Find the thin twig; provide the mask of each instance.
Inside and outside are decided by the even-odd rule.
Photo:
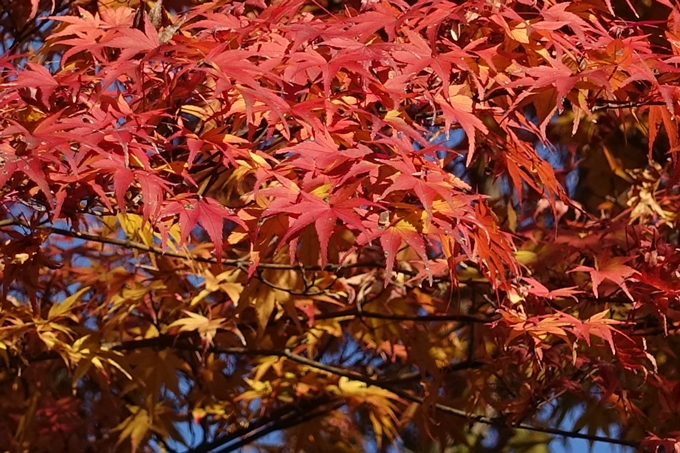
[[[40,226],[39,229],[47,230],[52,233],[67,237],[117,246],[152,253],[163,256],[188,260],[192,261],[238,267],[247,267],[253,264],[251,260],[239,259],[223,259],[219,261],[213,257],[204,257],[189,253],[176,252],[165,250],[159,247],[151,246],[131,240],[104,237],[80,232],[76,232],[51,226]],[[286,270],[325,271],[336,272],[345,269],[365,267],[385,267],[384,263],[370,261],[344,264],[328,264],[324,266],[305,266],[274,263],[259,263],[258,268],[263,269]],[[0,227],[16,225],[28,228],[32,228],[28,224],[17,219],[7,219],[0,222]]]
[[[285,350],[283,356],[298,363],[339,376],[355,380],[387,390],[408,401],[419,404],[423,404],[425,399],[381,382],[354,372],[349,372],[341,368],[323,364]],[[524,423],[511,424],[512,428],[556,435],[561,437],[582,439],[618,445],[637,447],[637,443],[603,436],[593,435],[547,427],[542,427]],[[501,426],[507,426],[502,417],[494,418],[476,414],[472,414],[462,410],[441,404],[433,405],[438,411],[488,425]]]
[[[258,431],[253,432],[234,443],[223,448],[212,449],[212,453],[229,453],[250,444],[256,440],[270,433],[292,427],[314,419],[341,407],[345,404],[344,401],[336,401],[326,407],[318,408],[307,412],[303,411],[299,411],[289,418],[280,419],[272,423],[268,426]],[[192,451],[187,453],[193,453]]]
[[[602,110],[621,109],[638,108],[648,106],[659,105],[663,105],[666,103],[662,101],[652,101],[640,102],[630,101],[620,102],[610,101],[606,101],[606,102],[596,105],[591,108],[591,112],[596,112]]]
[[[201,345],[197,346],[188,341],[190,337],[188,334],[169,335],[165,334],[154,338],[124,342],[109,348],[116,351],[126,351],[145,348],[172,348],[195,352],[207,352],[218,354],[254,356],[269,356],[282,357],[315,370],[324,372],[334,376],[343,377],[387,390],[408,401],[419,404],[424,404],[424,398],[412,394],[397,388],[392,384],[395,380],[385,381],[375,377],[368,377],[357,372],[322,363],[305,357],[287,350],[252,349],[245,347],[226,347],[212,346],[206,349]],[[608,437],[586,434],[554,428],[537,426],[524,423],[511,424],[512,428],[546,433],[568,438],[575,438],[626,446],[636,447],[637,443]],[[456,416],[475,422],[495,426],[507,426],[503,415],[495,418],[472,413],[442,404],[436,404],[434,407],[441,412]],[[33,362],[58,358],[58,354],[53,351],[49,351],[28,361]]]
[[[499,316],[477,316],[457,313],[449,314],[410,315],[382,313],[356,309],[349,309],[341,311],[330,313],[315,315],[315,319],[331,319],[345,317],[353,317],[401,321],[424,322],[443,322],[452,321],[470,323],[489,323],[498,320]]]
[[[319,397],[299,403],[293,403],[270,411],[268,415],[250,423],[249,424],[230,433],[221,435],[186,452],[187,453],[206,453],[213,452],[217,449],[233,442],[239,439],[244,439],[259,432],[267,426],[276,427],[278,421],[284,420],[292,414],[303,412],[307,409],[311,409],[328,404],[330,400],[326,394]],[[290,426],[279,426],[278,429],[283,429]],[[235,444],[233,444],[228,448],[232,448]],[[251,441],[255,440],[256,438],[251,439]]]

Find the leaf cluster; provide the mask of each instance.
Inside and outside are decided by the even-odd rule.
[[[479,451],[497,429],[497,450],[546,446],[556,435],[655,450],[678,448],[678,343],[680,281],[677,224],[680,209],[678,152],[678,6],[665,0],[643,5],[594,0],[557,3],[518,1],[365,1],[340,5],[299,0],[227,2],[34,2],[0,16],[6,48],[0,71],[0,444],[16,451],[234,451],[279,430],[289,451],[363,451],[367,442],[383,451],[393,444],[420,451]],[[567,413],[580,412],[574,430],[558,427]]]

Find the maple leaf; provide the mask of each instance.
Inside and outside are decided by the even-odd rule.
[[[125,198],[125,194],[134,181],[135,177],[135,173],[125,166],[124,162],[119,159],[109,158],[95,161],[89,165],[93,168],[104,170],[108,170],[111,172],[114,186],[114,195],[119,209],[124,210],[126,205]]]
[[[385,4],[381,2],[375,2],[371,0],[372,11],[367,11],[355,17],[348,17],[346,20],[349,26],[347,31],[352,36],[357,36],[362,43],[377,31],[383,28],[392,42],[395,38],[396,28],[400,14],[399,10],[391,4]],[[362,1],[362,5],[369,2]]]
[[[328,244],[332,235],[336,228],[338,220],[342,221],[344,225],[361,231],[365,230],[361,217],[357,214],[356,209],[371,206],[377,206],[377,204],[363,198],[351,197],[359,183],[357,182],[327,196],[328,200],[319,197],[328,187],[323,186],[312,193],[299,192],[301,202],[290,205],[288,201],[283,202],[289,206],[282,206],[278,203],[271,203],[267,210],[268,216],[281,213],[296,214],[286,233],[281,239],[281,243],[285,243],[291,238],[296,236],[303,228],[313,223],[318,237],[321,249],[321,265],[325,266],[327,262]]]
[[[3,311],[0,315],[0,355],[22,364],[21,393],[11,382],[0,386],[2,402],[0,445],[19,445],[28,451],[71,448],[149,450],[159,445],[188,443],[180,426],[196,417],[215,450],[235,444],[223,427],[245,419],[250,427],[285,428],[273,448],[330,451],[348,432],[353,443],[382,446],[413,429],[403,442],[443,439],[442,450],[470,439],[470,423],[438,424],[437,412],[469,417],[492,408],[511,423],[531,418],[555,391],[570,391],[569,401],[551,399],[560,413],[583,401],[586,413],[579,422],[591,431],[614,424],[648,435],[646,446],[676,448],[677,359],[671,354],[655,364],[677,330],[678,258],[674,213],[680,210],[677,109],[680,92],[680,10],[670,0],[651,0],[636,22],[614,17],[628,0],[567,2],[409,1],[356,0],[336,9],[299,0],[229,2],[25,0],[0,17],[7,50],[0,60],[0,249]],[[570,269],[575,280],[591,279],[595,297],[620,289],[635,302],[615,316],[582,298],[584,292],[564,281]],[[307,409],[320,417],[311,438],[294,426]],[[649,178],[637,178],[644,154],[662,162]],[[423,397],[388,385],[421,381]],[[635,181],[629,206],[614,206],[628,185]],[[571,200],[574,194],[598,200],[582,207]],[[604,403],[611,418],[591,417]],[[440,395],[458,395],[453,408]],[[611,198],[611,213],[596,205]],[[480,372],[446,375],[475,366]],[[435,423],[416,423],[426,412]],[[432,140],[455,131],[451,141]],[[541,213],[552,207],[553,224]],[[584,375],[593,391],[582,392]]]
[[[672,438],[661,438],[655,435],[650,435],[642,442],[641,447],[646,449],[650,451],[663,451],[675,453],[680,453],[680,434],[676,437]]]
[[[592,280],[593,292],[596,298],[599,297],[598,293],[598,289],[601,283],[605,280],[610,280],[620,287],[629,298],[634,300],[628,289],[625,282],[630,277],[640,272],[624,264],[631,259],[628,257],[609,257],[611,258],[596,259],[596,263],[595,268],[584,266],[578,266],[568,272],[586,272],[590,274]]]
[[[11,85],[17,88],[33,88],[38,90],[42,104],[47,107],[50,104],[49,99],[53,92],[59,87],[59,83],[49,71],[46,67],[28,61],[27,66],[28,70],[21,72],[17,78]]]
[[[138,54],[145,52],[149,52],[159,47],[161,44],[157,30],[150,21],[148,15],[144,15],[144,32],[134,28],[119,28],[115,34],[111,38],[100,41],[100,45],[115,48],[119,48],[121,52],[118,59],[122,61],[128,60]]]
[[[660,125],[663,124],[672,148],[677,149],[680,142],[679,138],[677,121],[674,119],[672,110],[669,111],[668,106],[656,106],[654,105],[649,107],[648,119],[649,123],[649,143],[648,154],[651,158],[652,154],[652,150],[657,137]]]
[[[63,300],[60,304],[56,304],[51,307],[48,313],[48,319],[52,320],[61,316],[66,316],[72,309],[74,304],[79,301],[82,295],[90,289],[89,287],[82,287],[76,292]]]
[[[150,415],[145,409],[135,406],[129,406],[128,408],[132,414],[128,418],[113,429],[122,431],[121,432],[118,442],[119,445],[125,438],[130,438],[132,451],[136,451],[140,444],[147,435],[148,431],[152,429],[153,425]]]
[[[24,173],[29,179],[33,181],[44,194],[51,204],[53,199],[53,194],[48,185],[45,174],[42,168],[41,163],[37,158],[27,158],[25,159],[17,159],[9,162],[5,162],[3,167],[0,171],[0,186],[4,186],[5,184],[15,173],[20,172]]]
[[[521,279],[529,284],[528,292],[539,297],[542,297],[550,299],[563,298],[570,297],[577,301],[576,295],[583,293],[575,287],[560,288],[551,291],[535,279],[528,277],[524,277]]]
[[[270,284],[266,284],[258,280],[247,286],[241,294],[239,305],[248,306],[253,306],[255,310],[259,336],[263,334],[277,305],[286,306],[291,297],[290,293],[271,287],[271,284],[275,284],[283,285],[287,284],[290,277],[289,273],[280,273],[273,277],[271,273],[264,271],[264,278]]]
[[[167,182],[154,173],[149,171],[137,170],[133,173],[140,186],[142,196],[144,220],[148,220],[151,218],[156,219],[161,211],[164,193],[171,191]],[[120,196],[123,184],[121,182],[117,192]],[[124,175],[124,181],[129,180],[129,175]]]
[[[447,96],[438,93],[435,98],[442,110],[442,114],[445,121],[445,129],[448,134],[451,129],[452,124],[457,123],[465,132],[468,142],[468,153],[466,163],[468,166],[472,162],[475,148],[475,135],[477,130],[485,134],[489,132],[484,123],[473,113],[473,100],[469,97],[461,93],[462,86],[451,85],[448,90]]]
[[[581,324],[580,332],[588,344],[590,344],[590,335],[593,335],[602,339],[609,345],[613,354],[616,354],[616,349],[612,333],[616,331],[614,326],[622,324],[622,322],[608,317],[610,310],[605,310],[592,316]]]
[[[580,40],[585,41],[585,32],[591,30],[587,22],[578,15],[567,10],[573,5],[566,2],[551,5],[546,4],[540,14],[546,19],[543,21],[539,21],[531,24],[532,29],[539,30],[547,30],[552,31],[567,26],[571,28]]]
[[[378,159],[378,162],[382,162],[398,170],[398,174],[393,177],[393,182],[383,193],[381,198],[385,198],[394,191],[413,191],[419,199],[428,215],[428,221],[432,221],[434,204],[436,195],[452,204],[457,191],[465,190],[470,188],[468,184],[452,175],[443,174],[439,168],[425,164],[418,170],[412,161],[405,156],[399,160],[386,160]]]
[[[59,23],[68,24],[60,30],[56,30],[49,38],[48,41],[58,42],[62,45],[68,46],[62,57],[62,63],[68,62],[69,58],[83,51],[87,51],[96,59],[100,61],[104,60],[103,56],[100,50],[99,40],[105,33],[100,15],[92,13],[83,8],[78,7],[79,17],[66,15],[54,16],[47,17],[48,19],[57,21]]]
[[[430,279],[432,278],[429,268],[429,263],[426,244],[422,234],[422,229],[410,219],[406,218],[402,218],[386,224],[378,220],[370,219],[364,223],[369,227],[357,237],[357,242],[361,245],[366,244],[378,239],[382,248],[386,263],[386,272],[388,276],[392,273],[397,255],[401,247],[403,242],[413,249],[422,260],[426,267],[426,271]],[[388,285],[389,279],[385,279],[384,286]]]
[[[206,345],[211,345],[218,329],[222,328],[227,318],[209,318],[202,315],[185,310],[184,313],[187,317],[179,319],[170,324],[167,328],[179,327],[179,332],[190,332],[195,331],[199,333]]]
[[[551,59],[546,56],[551,66],[525,68],[527,77],[516,80],[511,86],[523,86],[530,85],[534,89],[552,85],[556,88],[557,104],[561,112],[563,109],[563,103],[567,96],[579,80],[580,76],[573,75],[569,67],[559,61]],[[518,96],[517,102],[520,103],[524,96]],[[531,94],[531,90],[525,93]]]
[[[215,246],[215,251],[218,261],[221,260],[223,252],[223,236],[224,220],[228,220],[237,224],[247,231],[247,226],[238,216],[215,200],[209,197],[204,197],[197,199],[188,195],[179,199],[168,202],[162,210],[161,218],[171,215],[179,214],[179,222],[181,234],[181,242],[185,243],[193,227],[198,223],[205,230]]]

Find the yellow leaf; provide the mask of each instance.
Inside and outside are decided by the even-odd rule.
[[[118,446],[124,440],[128,438],[130,439],[132,446],[132,451],[136,451],[139,446],[151,428],[152,426],[149,415],[146,410],[138,407],[130,407],[128,409],[133,413],[114,429],[117,430],[122,430],[117,443]]]
[[[201,302],[204,298],[211,294],[212,294],[213,291],[206,289],[204,289],[199,292],[199,294],[192,298],[191,303],[190,301],[190,306],[194,306]]]
[[[330,192],[332,189],[334,185],[332,184],[325,184],[316,188],[310,192],[311,194],[320,198],[325,199],[329,197]]]
[[[535,252],[527,250],[519,250],[513,253],[518,262],[524,265],[529,265],[535,263],[537,259],[537,255]]]
[[[126,213],[122,213],[118,215],[119,223],[123,228],[128,238],[142,241],[146,246],[154,246],[153,231],[149,223],[144,221],[141,215]]]
[[[328,386],[331,390],[346,396],[361,398],[374,397],[373,401],[377,400],[386,401],[385,399],[392,399],[396,398],[396,395],[389,391],[373,385],[368,385],[364,382],[350,379],[345,376],[339,378],[337,386]]]
[[[248,143],[248,141],[240,137],[230,134],[224,134],[222,140],[225,143],[234,143],[243,144]]]
[[[290,298],[290,294],[286,292],[272,288],[261,282],[256,280],[247,285],[239,297],[239,304],[254,307],[256,314],[260,334],[263,333],[276,306],[277,301],[282,304]],[[288,287],[289,283],[281,280],[285,273],[265,273],[265,277],[274,279],[274,281],[268,280],[277,286]]]
[[[48,313],[48,319],[53,319],[57,317],[62,316],[69,312],[74,304],[78,301],[83,294],[91,288],[89,286],[82,288],[72,295],[63,300],[61,303],[52,305]]]
[[[28,122],[34,122],[42,120],[45,116],[45,114],[40,110],[36,108],[31,108],[27,116],[26,114],[25,120]]]
[[[460,268],[456,270],[457,278],[462,282],[468,281],[481,282],[485,282],[489,280],[476,268],[477,267],[464,265],[461,262]]]
[[[511,304],[515,305],[523,301],[524,301],[524,297],[516,290],[512,289],[507,292],[507,297]]]
[[[184,105],[180,108],[180,112],[192,115],[204,121],[209,118],[209,115],[204,108],[198,106],[192,105]]]
[[[351,380],[344,376],[339,378],[338,386],[339,390],[344,394],[348,395],[363,396],[367,388],[367,384],[363,382],[359,381]]]
[[[260,381],[244,378],[245,382],[253,389],[251,393],[258,397],[270,395],[272,393],[273,389],[269,381]],[[247,399],[246,396],[249,392],[243,392],[238,399]]]
[[[249,234],[243,231],[233,231],[228,237],[226,242],[230,245],[234,245],[243,241],[244,240],[249,238]]]
[[[275,364],[281,360],[281,358],[277,356],[270,356],[264,358],[260,360],[260,364],[256,368],[256,372],[254,377],[254,381],[261,381],[261,380],[269,369]]]
[[[105,350],[101,350],[103,351],[99,351],[101,358],[105,360],[109,364],[120,371],[126,378],[132,380],[132,376],[118,360],[123,360],[122,354]]]
[[[195,421],[199,421],[204,418],[207,414],[207,411],[203,408],[198,407],[200,408],[195,408],[191,410],[192,417]]]
[[[15,264],[22,264],[26,262],[30,257],[30,255],[26,253],[17,253],[13,258],[12,263]]]
[[[319,320],[314,322],[312,333],[313,335],[313,330],[320,330],[324,331],[333,336],[337,337],[341,337],[343,333],[342,327],[339,322],[341,320],[337,319]]]
[[[611,152],[606,146],[602,145],[602,149],[609,164],[610,168],[614,174],[620,177],[626,181],[630,183],[634,182],[632,178],[628,174],[625,170],[624,166],[623,161],[612,154]]]
[[[221,284],[220,288],[223,292],[227,294],[236,307],[239,301],[240,295],[243,291],[243,285],[239,283],[226,282]]]
[[[387,120],[393,119],[400,118],[401,112],[397,110],[391,110],[386,113],[384,118]]]
[[[508,228],[514,233],[516,232],[517,224],[517,214],[512,205],[512,203],[507,203],[507,209],[506,207],[507,214]]]
[[[249,152],[249,154],[252,160],[256,163],[262,167],[269,168],[270,168],[269,164],[267,162],[264,158],[257,154],[253,152]]]
[[[383,425],[376,416],[373,411],[369,411],[369,418],[373,427],[374,432],[376,441],[379,448],[381,447],[383,434]]]
[[[196,313],[190,312],[185,310],[184,312],[188,317],[177,320],[170,324],[169,327],[180,327],[180,332],[184,332],[197,331],[201,336],[209,341],[213,339],[216,334],[218,329],[224,324],[225,318],[219,318],[211,319]]]
[[[513,29],[510,32],[511,37],[515,40],[523,44],[527,44],[530,42],[529,37],[529,32],[526,23],[520,23]]]
[[[385,115],[384,119],[387,123],[399,126],[405,127],[409,127],[407,123],[401,116],[401,112],[397,110],[390,110]]]
[[[450,101],[453,107],[458,110],[470,113],[472,112],[473,100],[468,96],[458,94],[454,96],[451,96]]]

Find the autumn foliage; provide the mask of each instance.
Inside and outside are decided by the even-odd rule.
[[[298,0],[192,1],[47,1],[0,2],[4,54],[0,60],[0,450],[16,452],[162,451],[225,452],[266,441],[288,451],[356,452],[394,448],[416,451],[504,451],[519,443],[542,448],[567,436],[660,452],[680,452],[680,272],[679,219],[680,6],[670,0],[581,0],[361,1],[340,3]]]

